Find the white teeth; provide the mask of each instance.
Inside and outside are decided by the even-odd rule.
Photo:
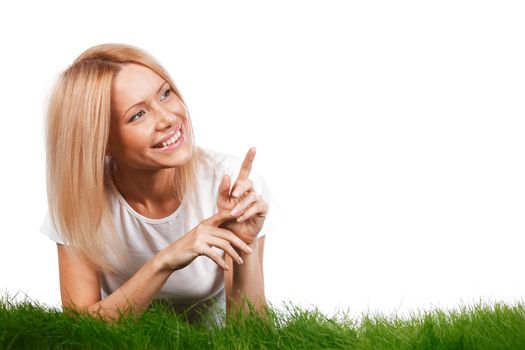
[[[176,132],[174,136],[170,139],[161,143],[161,146],[157,146],[157,148],[160,148],[168,146],[172,144],[178,140],[178,139],[181,135],[181,131],[180,130]]]

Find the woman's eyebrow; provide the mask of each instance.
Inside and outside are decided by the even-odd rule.
[[[143,100],[141,101],[140,101],[131,106],[125,111],[121,117],[122,120],[125,116],[129,110],[138,105],[144,104],[147,101]],[[157,94],[159,93],[162,88],[162,87],[168,82],[164,81],[163,82],[159,88],[158,89],[156,93]]]

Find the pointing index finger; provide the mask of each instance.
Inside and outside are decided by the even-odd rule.
[[[241,180],[248,179],[249,175],[251,171],[254,158],[255,157],[256,149],[257,148],[253,147],[248,150],[248,151],[242,164],[237,180]]]

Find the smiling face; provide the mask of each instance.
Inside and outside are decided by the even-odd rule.
[[[191,151],[190,136],[188,132],[188,118],[184,104],[174,92],[167,81],[148,68],[137,64],[125,64],[112,81],[111,94],[111,123],[109,139],[109,153],[119,166],[140,169],[151,169],[170,168],[185,164],[191,157]],[[179,134],[178,129],[182,134],[176,142],[165,148],[154,147],[160,142],[175,133],[175,140]]]

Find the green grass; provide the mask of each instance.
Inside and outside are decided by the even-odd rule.
[[[0,349],[43,349],[66,348],[99,349],[307,349],[525,349],[525,307],[522,301],[513,306],[497,303],[490,305],[482,303],[446,312],[439,310],[419,312],[407,318],[377,314],[372,316],[364,314],[357,319],[348,318],[348,312],[343,312],[333,317],[327,317],[317,309],[307,311],[288,302],[283,303],[284,309],[268,308],[269,316],[266,321],[253,312],[245,317],[229,319],[225,327],[213,324],[188,322],[183,315],[173,313],[167,305],[160,302],[153,303],[149,309],[136,317],[125,316],[113,324],[79,313],[73,315],[26,300],[15,304],[6,296],[0,301]]]

